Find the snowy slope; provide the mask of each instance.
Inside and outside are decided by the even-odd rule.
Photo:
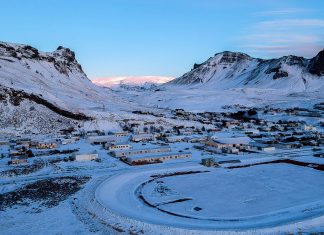
[[[9,87],[18,90],[22,90],[28,93],[32,93],[38,95],[61,108],[78,112],[83,109],[108,103],[113,101],[114,97],[107,89],[97,86],[91,82],[83,71],[81,66],[76,60],[74,52],[69,49],[60,46],[53,52],[46,53],[38,51],[37,49],[26,45],[15,44],[0,42],[0,85],[4,87]]]
[[[121,110],[134,110],[133,106],[139,107],[137,104],[132,104],[115,92],[108,88],[98,86],[90,81],[75,57],[74,52],[69,49],[60,46],[53,52],[41,52],[31,46],[0,42],[0,111],[7,112],[0,116],[1,135],[14,134],[43,133],[54,132],[67,127],[74,127],[96,129],[106,129],[107,127],[116,126],[116,121],[119,117]]]
[[[210,88],[221,90],[235,88],[250,88],[273,89],[277,89],[289,92],[318,91],[324,91],[324,51],[320,52],[317,56],[310,60],[302,57],[292,56],[286,56],[276,59],[265,60],[261,59],[253,58],[248,55],[242,53],[225,51],[217,54],[201,64],[195,64],[193,69],[189,72],[178,78],[167,83],[166,86],[175,85],[190,85],[191,87]]]

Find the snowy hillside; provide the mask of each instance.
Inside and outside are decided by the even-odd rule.
[[[53,52],[41,52],[31,46],[18,44],[0,42],[0,111],[5,112],[1,115],[1,120],[0,124],[3,129],[0,135],[6,133],[29,133],[33,132],[42,133],[54,132],[67,126],[72,127],[99,124],[101,119],[106,121],[103,125],[108,126],[110,122],[115,122],[109,117],[114,113],[118,112],[122,109],[128,109],[132,107],[127,100],[122,100],[119,95],[107,88],[97,86],[90,81],[75,57],[74,52],[69,49],[60,46]],[[16,120],[9,120],[14,116]],[[34,122],[34,125],[30,125],[29,122]],[[92,122],[87,124],[88,121]]]
[[[12,88],[18,91],[22,90],[27,93],[39,96],[61,108],[75,112],[79,112],[83,109],[98,105],[102,105],[114,99],[108,90],[97,86],[91,82],[83,71],[81,66],[76,60],[74,52],[67,48],[60,46],[53,52],[46,53],[38,51],[37,49],[30,46],[0,42],[0,85],[3,87]]]
[[[226,51],[217,54],[201,64],[195,64],[191,71],[176,79],[169,82],[167,85],[188,85],[198,87],[204,87],[216,89],[247,88],[254,88],[277,89],[284,90],[288,92],[316,91],[323,90],[324,86],[324,51],[322,51],[315,57],[311,59],[306,59],[302,57],[292,56],[286,56],[276,59],[270,59],[268,60],[253,58],[246,54]]]

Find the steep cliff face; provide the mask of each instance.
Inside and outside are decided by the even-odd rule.
[[[323,50],[319,52],[318,55],[311,59],[309,65],[309,72],[318,76],[324,76],[324,50]]]
[[[243,88],[241,87],[262,88],[287,89],[294,91],[313,90],[324,85],[324,77],[323,79],[324,69],[323,65],[324,57],[324,51],[320,52],[317,56],[310,60],[302,57],[292,56],[286,56],[276,59],[265,60],[251,57],[243,53],[226,51],[221,53],[216,54],[205,62],[201,64],[195,64],[191,71],[176,79],[169,82],[167,85],[186,85],[207,87],[216,89]]]

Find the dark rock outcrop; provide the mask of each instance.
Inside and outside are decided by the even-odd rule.
[[[23,91],[17,90],[11,89],[13,88],[0,87],[0,101],[4,102],[8,98],[11,103],[15,106],[18,106],[24,99],[29,100],[46,107],[56,113],[61,115],[62,116],[76,120],[82,121],[83,120],[91,120],[92,118],[85,115],[86,114],[78,113],[74,113],[70,111],[65,110],[49,102],[38,95],[33,94],[29,94]]]
[[[324,50],[321,50],[315,57],[310,60],[309,69],[309,71],[310,73],[315,75],[322,76],[324,75]]]

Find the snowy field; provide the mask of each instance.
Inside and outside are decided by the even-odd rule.
[[[316,103],[324,102],[324,97],[322,92],[315,92],[309,93],[305,92],[292,94],[287,91],[272,89],[246,88],[241,88],[222,90],[212,89],[207,87],[201,88],[196,88],[194,87],[185,89],[176,86],[174,87],[169,87],[166,89],[161,88],[159,91],[132,92],[132,91],[118,93],[122,96],[129,100],[139,103],[143,106],[171,109],[181,108],[187,111],[196,112],[201,112],[210,111],[214,112],[223,111],[222,107],[226,105],[233,105],[237,104],[244,105],[248,107],[261,107],[267,105],[283,108],[292,107],[303,107],[307,108],[311,107]]]
[[[324,185],[323,181],[324,173],[313,169],[285,164],[270,164],[238,169],[211,169],[187,164],[186,166],[180,164],[176,167],[170,167],[166,170],[133,171],[113,176],[103,183],[96,191],[96,197],[101,205],[116,213],[129,218],[154,224],[190,229],[247,229],[266,228],[303,220],[322,215],[324,211]],[[203,171],[207,169],[211,171],[209,172],[154,178],[150,177],[153,175],[174,172]]]

